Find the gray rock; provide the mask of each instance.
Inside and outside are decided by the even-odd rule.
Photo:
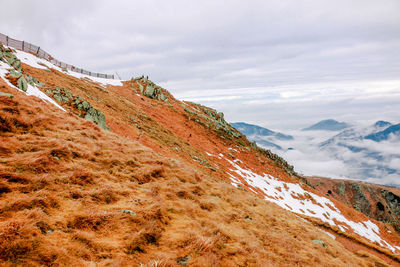
[[[137,81],[135,82],[138,84],[139,88],[141,94],[143,94],[143,90],[144,88],[142,84]]]
[[[82,101],[82,106],[84,110],[88,110],[92,107],[91,106],[88,102],[84,101]]]
[[[25,92],[27,91],[28,85],[26,80],[24,76],[22,76],[18,79],[17,83],[17,87],[21,90]]]
[[[320,240],[312,240],[313,243],[318,244],[319,244],[324,247],[328,247],[327,246],[324,241]]]
[[[12,98],[15,96],[13,95],[8,93],[0,92],[0,96],[2,96]]]
[[[346,186],[344,182],[342,182],[337,185],[338,192],[340,196],[344,196],[346,192]]]
[[[22,73],[17,71],[13,69],[11,69],[10,72],[10,76],[13,77],[20,78],[22,75]]]
[[[62,101],[62,96],[61,95],[56,93],[55,95],[54,93],[54,99],[55,97],[56,101],[61,103]]]
[[[155,92],[155,87],[151,85],[147,85],[146,88],[145,92],[144,90],[144,95],[151,98],[154,98]]]
[[[177,263],[183,266],[187,266],[188,265],[188,261],[192,259],[191,258],[190,256],[185,256],[187,257],[182,257],[177,259]]]
[[[136,213],[135,212],[128,209],[123,209],[120,211],[126,214],[128,214],[132,216],[136,216]]]

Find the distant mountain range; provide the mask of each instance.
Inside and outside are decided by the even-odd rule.
[[[266,147],[278,149],[282,149],[282,147],[274,143],[275,140],[293,140],[293,136],[284,134],[277,132],[255,125],[242,122],[238,122],[236,123],[231,123],[231,125],[245,135],[251,140],[254,141],[261,146]]]
[[[350,127],[350,125],[344,122],[339,122],[335,120],[331,119],[326,119],[328,120],[323,120],[309,127],[303,129],[303,131],[318,130],[332,131],[336,131],[344,129]]]
[[[390,184],[399,183],[393,181],[397,176],[400,181],[400,136],[400,124],[395,124],[385,121],[378,121],[370,126],[362,127],[358,125],[351,125],[347,123],[330,119],[321,121],[311,126],[296,132],[298,134],[290,135],[273,131],[266,128],[241,122],[231,124],[236,128],[257,144],[274,152],[284,157],[289,157],[295,153],[308,156],[311,164],[315,158],[315,164],[323,163],[321,160],[321,155],[333,161],[340,162],[344,167],[337,170],[337,175],[341,176],[345,175],[350,178],[365,179],[390,179],[391,182],[382,181],[382,183]],[[294,156],[292,164],[299,166],[294,160],[299,159]],[[292,150],[295,150],[293,154],[288,153]],[[329,136],[324,140],[325,135]]]
[[[385,140],[388,140],[391,135],[394,136],[400,136],[400,124],[396,124],[389,127],[382,131],[368,135],[364,138],[367,139],[368,139],[378,142]]]

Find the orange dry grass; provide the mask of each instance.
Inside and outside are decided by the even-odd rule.
[[[190,256],[189,265],[194,266],[288,266],[292,265],[305,266],[316,265],[333,266],[370,265],[376,262],[373,258],[355,255],[348,251],[339,243],[316,231],[312,224],[302,221],[292,214],[250,193],[235,188],[225,181],[211,176],[205,171],[186,166],[175,160],[169,160],[136,142],[122,138],[113,133],[103,131],[91,123],[63,112],[35,98],[13,91],[15,99],[0,97],[0,148],[0,259],[4,264],[85,266],[91,264],[129,266],[142,264],[146,266],[176,266],[180,258]],[[322,239],[327,244],[326,248],[310,242],[314,239]],[[125,209],[134,211],[137,215],[121,212]]]

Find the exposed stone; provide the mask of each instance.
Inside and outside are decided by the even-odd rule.
[[[152,85],[147,85],[145,90],[143,94],[148,97],[150,98],[154,98],[155,94],[155,87]]]
[[[318,244],[319,244],[324,247],[328,247],[327,246],[324,241],[320,240],[312,240],[313,243]]]
[[[341,182],[337,185],[338,192],[340,196],[344,196],[346,193],[346,186],[344,182],[343,181]]]
[[[369,202],[365,195],[363,193],[361,186],[357,183],[353,182],[355,183],[352,183],[352,190],[356,192],[354,196],[355,203],[354,203],[353,207],[357,210],[362,212],[368,216],[372,215],[371,214],[371,207]]]
[[[188,265],[188,261],[192,259],[191,258],[190,256],[185,256],[187,257],[182,257],[177,259],[177,263],[183,266],[187,266]]]
[[[22,76],[18,79],[17,83],[17,87],[21,90],[25,92],[27,91],[28,85],[26,80],[24,76]]]
[[[78,96],[74,96],[71,91],[65,88],[57,86],[55,90],[47,89],[46,93],[52,95],[59,103],[63,103],[65,104],[69,103],[69,105],[75,106],[79,111],[77,114],[75,111],[75,114],[81,117],[83,116],[82,113],[85,114],[84,119],[91,121],[98,125],[100,127],[106,130],[110,130],[106,123],[105,115],[100,111],[94,108],[90,103],[83,99]]]
[[[8,93],[0,92],[0,96],[2,96],[12,98],[15,96],[13,95]]]
[[[135,212],[128,209],[122,209],[121,212],[122,212],[129,215],[134,216],[136,216],[136,213]]]
[[[136,81],[137,85],[138,83],[139,89],[141,94],[143,94],[143,90],[144,88],[142,84],[140,82]]]
[[[9,74],[11,77],[20,78],[22,75],[22,73],[18,71],[14,70],[16,69],[11,69]]]

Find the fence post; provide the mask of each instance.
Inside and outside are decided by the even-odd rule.
[[[24,51],[24,43],[26,42],[22,41],[22,51]]]
[[[39,55],[40,47],[38,47],[38,49],[36,53],[38,55]]]
[[[8,42],[9,38],[10,37],[6,36],[6,42],[8,47],[9,40]]]

